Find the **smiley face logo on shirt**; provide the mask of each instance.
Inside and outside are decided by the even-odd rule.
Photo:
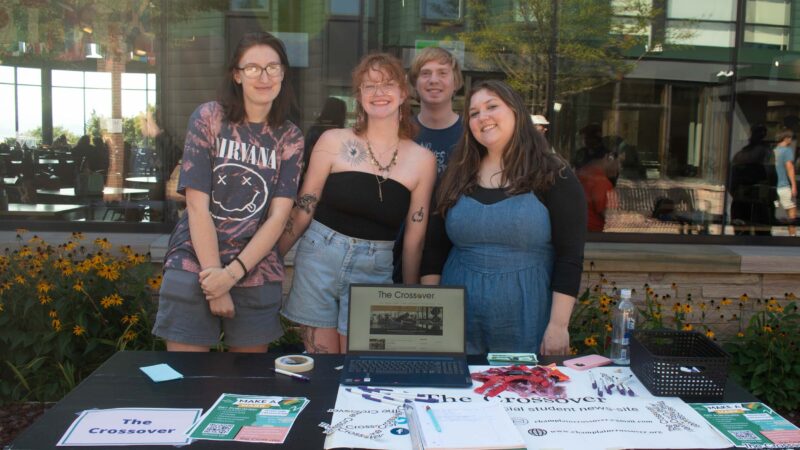
[[[237,163],[224,163],[215,166],[212,173],[213,181],[213,188],[211,198],[211,214],[214,219],[241,221],[249,219],[260,212],[266,206],[268,195],[268,188],[266,180],[258,173],[251,168]]]

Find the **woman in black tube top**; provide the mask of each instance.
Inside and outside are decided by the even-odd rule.
[[[311,353],[340,353],[346,350],[349,285],[353,283],[392,283],[392,245],[404,221],[403,283],[418,283],[420,262],[432,190],[436,174],[436,160],[431,152],[413,142],[414,130],[408,95],[409,90],[401,62],[389,54],[372,54],[365,57],[353,71],[353,92],[356,99],[356,123],[352,129],[336,129],[325,132],[313,148],[308,169],[289,222],[279,242],[279,252],[284,255],[299,238],[295,259],[295,268],[291,292],[282,313],[286,318],[300,324],[306,350]]]

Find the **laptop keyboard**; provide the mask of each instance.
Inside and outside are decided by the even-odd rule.
[[[373,375],[382,374],[457,374],[462,372],[461,367],[458,361],[450,360],[408,360],[354,359],[349,362],[348,370],[352,373],[368,373]]]

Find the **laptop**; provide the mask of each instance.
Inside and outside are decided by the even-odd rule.
[[[465,354],[466,305],[464,288],[459,286],[416,286],[398,285],[352,284],[350,288],[347,351],[341,379],[343,385],[441,387],[467,387],[472,385]]]

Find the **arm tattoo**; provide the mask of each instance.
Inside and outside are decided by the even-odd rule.
[[[331,353],[330,349],[329,349],[323,344],[315,343],[316,328],[304,325],[300,327],[300,333],[307,352],[312,354],[317,353]]]
[[[424,217],[424,211],[422,207],[419,207],[421,208],[417,211],[413,213],[412,218],[411,217],[412,222],[422,222],[422,221]]]
[[[294,221],[293,217],[290,216],[287,221],[285,226],[284,233],[285,233],[290,236],[295,236],[294,230],[293,229],[294,225]]]
[[[304,211],[308,214],[312,214],[318,202],[318,198],[315,194],[309,193],[301,196],[296,202],[295,207],[300,209]]]
[[[340,152],[345,161],[347,161],[352,166],[356,166],[365,161],[366,161],[367,155],[366,151],[362,144],[359,141],[351,139],[344,142]]]

